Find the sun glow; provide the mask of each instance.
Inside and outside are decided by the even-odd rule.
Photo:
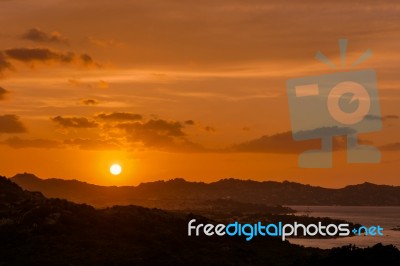
[[[122,171],[122,167],[118,164],[114,164],[112,165],[111,165],[110,169],[110,173],[113,175],[119,175]]]

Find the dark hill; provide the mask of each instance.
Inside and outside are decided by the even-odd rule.
[[[260,182],[248,180],[226,179],[211,183],[195,182],[189,182],[182,179],[144,183],[137,186],[113,187],[98,186],[74,180],[50,179],[43,180],[31,174],[18,174],[11,179],[16,183],[28,191],[39,191],[47,197],[55,197],[64,198],[79,203],[86,203],[96,206],[126,205],[130,204],[167,209],[187,209],[200,202],[213,200],[226,199],[242,202],[271,205],[311,205],[376,206],[400,206],[400,187],[366,183],[338,189],[331,189],[290,182],[276,182],[268,181]]]
[[[200,222],[213,222],[202,217],[191,214],[180,214],[134,206],[118,206],[102,209],[96,209],[90,206],[57,199],[47,199],[41,194],[24,191],[5,177],[0,177],[0,265],[284,265],[335,265],[347,263],[362,263],[359,265],[398,265],[400,261],[400,252],[392,246],[377,245],[371,248],[363,249],[352,247],[346,247],[330,250],[323,250],[299,247],[275,238],[257,238],[249,242],[240,237],[187,237],[187,222],[194,217]]]

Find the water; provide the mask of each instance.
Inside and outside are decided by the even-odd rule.
[[[290,243],[311,247],[317,247],[325,249],[353,244],[359,247],[366,247],[381,243],[385,245],[392,244],[399,248],[400,248],[400,231],[394,231],[393,228],[400,227],[400,207],[393,207],[341,206],[288,206],[297,211],[296,215],[307,215],[315,217],[329,217],[335,219],[340,219],[367,226],[380,225],[383,229],[383,236],[359,236],[330,239],[289,239]]]

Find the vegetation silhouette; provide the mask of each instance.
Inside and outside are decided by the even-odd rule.
[[[194,214],[177,213],[156,209],[152,209],[136,206],[117,206],[100,209],[84,204],[78,204],[60,199],[48,199],[40,193],[24,191],[17,185],[5,177],[0,177],[0,265],[284,265],[337,265],[341,262],[345,265],[400,265],[400,252],[395,247],[378,245],[363,250],[352,246],[328,250],[301,247],[284,242],[277,238],[255,238],[248,242],[239,237],[219,237],[211,236],[187,237],[187,222],[194,218],[203,223],[213,221],[207,218]]]

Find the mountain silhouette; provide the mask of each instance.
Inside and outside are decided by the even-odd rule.
[[[180,179],[143,183],[137,186],[110,187],[94,185],[75,180],[51,179],[41,179],[32,174],[25,173],[14,176],[10,179],[26,190],[42,192],[46,197],[64,198],[79,203],[86,203],[95,206],[127,205],[132,204],[149,207],[154,207],[166,209],[186,209],[205,201],[224,199],[247,203],[274,205],[331,205],[354,206],[400,206],[400,187],[367,183],[348,186],[338,189],[325,188],[284,181],[280,182],[267,181],[261,182],[248,180],[226,179],[211,183],[195,182],[190,182]]]
[[[242,238],[207,236],[187,237],[187,222],[194,218],[199,222],[213,223],[212,220],[192,214],[175,213],[156,209],[151,209],[135,206],[120,206],[98,209],[85,204],[78,204],[59,199],[48,199],[40,193],[36,193],[25,191],[7,178],[0,176],[0,265],[284,265],[335,265],[347,263],[361,263],[353,265],[397,265],[400,261],[400,252],[393,246],[376,245],[370,248],[363,249],[350,246],[328,250],[322,250],[314,248],[305,248],[284,242],[277,238],[258,238],[248,242]]]

